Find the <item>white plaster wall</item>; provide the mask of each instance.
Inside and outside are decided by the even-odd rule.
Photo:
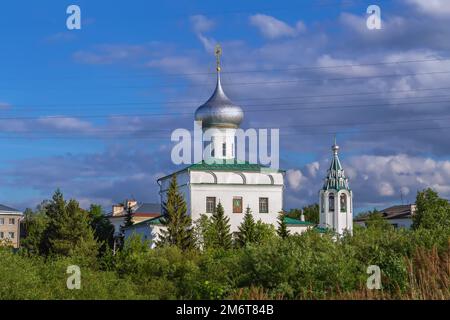
[[[119,236],[120,232],[120,228],[124,223],[125,217],[110,217],[109,220],[114,227],[114,236]]]
[[[300,234],[306,231],[310,228],[312,228],[312,226],[298,225],[288,225],[287,227],[287,231],[288,229],[291,235],[297,234]]]
[[[413,222],[411,218],[407,218],[403,219],[387,219],[386,221],[391,224],[397,224],[398,226],[398,228],[407,228],[407,229],[411,228]]]
[[[153,248],[156,246],[156,242],[159,240],[160,232],[162,226],[158,225],[151,225],[143,223],[143,224],[130,228],[126,229],[125,232],[125,240],[132,236],[133,234],[137,234],[141,236],[142,240],[146,240],[150,241],[150,247]]]
[[[271,224],[276,226],[278,214],[282,209],[283,205],[283,186],[267,185],[262,186],[248,185],[199,185],[191,184],[191,197],[192,195],[191,209],[192,217],[194,221],[200,217],[200,215],[206,213],[206,197],[216,197],[217,204],[220,201],[224,208],[225,214],[230,217],[231,232],[236,232],[243,219],[247,206],[249,206],[256,221],[260,220],[265,223]],[[233,197],[243,197],[243,213],[233,213],[232,208],[232,203]],[[269,213],[259,213],[259,197],[265,197],[269,198]]]
[[[334,229],[338,234],[343,234],[345,230],[353,231],[353,217],[352,192],[345,190],[341,190],[338,192],[335,190],[321,190],[319,193],[320,215],[320,221],[319,225],[323,227],[330,227]],[[347,197],[347,208],[346,212],[340,212],[340,198],[341,194],[345,194]],[[334,212],[329,212],[329,207],[328,198],[330,194],[334,194]],[[322,203],[322,197],[325,197],[324,201]]]

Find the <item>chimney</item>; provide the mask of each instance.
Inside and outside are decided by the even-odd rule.
[[[127,209],[132,208],[137,205],[137,201],[135,200],[126,200],[126,207]]]
[[[112,216],[116,216],[121,215],[123,214],[124,208],[123,204],[116,204],[112,206]]]
[[[416,204],[411,204],[411,210],[410,208],[411,212],[411,215],[414,215],[416,211],[417,207]]]

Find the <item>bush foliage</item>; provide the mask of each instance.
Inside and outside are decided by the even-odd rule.
[[[412,230],[397,230],[378,221],[376,216],[367,228],[355,226],[353,233],[338,237],[331,233],[321,234],[312,229],[300,235],[278,236],[274,228],[260,222],[248,221],[243,233],[233,246],[221,247],[216,245],[217,240],[210,232],[219,225],[206,216],[196,223],[195,234],[196,246],[182,247],[175,245],[163,245],[150,250],[149,243],[136,236],[129,238],[118,252],[113,256],[107,241],[99,239],[103,233],[90,217],[94,216],[98,220],[98,215],[86,214],[72,201],[65,202],[60,194],[33,214],[29,213],[26,245],[17,252],[7,246],[0,247],[0,299],[321,299],[336,298],[353,299],[369,298],[450,299],[449,263],[450,259],[450,228],[441,221],[445,218],[444,205],[426,190],[427,195],[419,194],[423,202],[419,208],[420,217]],[[382,290],[370,291],[366,289],[368,265],[379,265],[382,275]],[[81,267],[81,290],[69,290],[66,286],[68,266],[76,264]],[[58,234],[70,232],[62,219],[57,219],[57,223],[51,221],[52,217],[59,214],[58,209],[66,216],[73,215],[68,221],[75,230],[67,242],[59,242]],[[428,217],[434,204],[439,210],[436,217]],[[109,230],[102,220],[102,230]],[[426,199],[431,199],[432,204],[426,204]],[[48,239],[44,238],[46,233],[52,236]],[[91,224],[92,231],[85,229]]]

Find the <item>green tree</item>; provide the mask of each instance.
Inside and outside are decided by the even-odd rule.
[[[241,224],[238,228],[238,230],[236,240],[236,244],[241,247],[242,247],[250,243],[252,243],[256,241],[256,229],[255,231],[256,225],[253,216],[251,213],[251,209],[247,206],[246,212],[244,216],[244,218]]]
[[[301,209],[295,208],[297,209],[291,209],[287,215],[287,216],[295,219],[299,219],[301,218],[302,210],[306,221],[311,222],[315,224],[319,224],[319,204],[315,203],[310,205],[305,206]]]
[[[376,228],[384,230],[392,227],[383,217],[382,213],[376,209],[372,210],[374,211],[370,211],[365,215],[366,217],[365,223],[366,227],[371,228]]]
[[[101,205],[92,204],[87,212],[90,225],[94,232],[95,237],[101,244],[101,251],[104,252],[108,247],[112,247],[114,239],[113,240],[114,231],[114,227],[109,220],[103,213]]]
[[[196,246],[201,249],[204,249],[212,246],[212,240],[214,231],[212,225],[211,218],[205,214],[201,214],[199,218],[194,222],[194,235]]]
[[[191,218],[187,214],[187,207],[183,195],[179,192],[177,182],[176,175],[173,174],[167,194],[167,200],[163,204],[163,217],[161,218],[161,222],[164,228],[162,229],[158,243],[159,246],[172,245],[176,246],[183,250],[194,248],[194,235]]]
[[[230,221],[229,217],[225,216],[223,207],[219,201],[216,209],[212,215],[211,219],[212,229],[213,227],[212,241],[213,247],[218,248],[230,249],[232,246],[232,236],[230,232],[230,225],[229,221]]]
[[[276,233],[274,226],[270,224],[264,223],[260,220],[258,220],[255,225],[255,234],[253,242],[259,245],[267,243],[270,243],[275,241]]]
[[[77,250],[81,250],[83,255],[93,257],[97,255],[98,251],[98,245],[94,237],[94,233],[89,224],[88,214],[80,208],[78,202],[72,199],[68,202],[65,201],[63,195],[59,189],[54,194],[51,201],[47,204],[46,213],[49,221],[46,229],[43,249],[46,254],[53,254],[67,256],[73,255]]]
[[[415,229],[423,228],[426,229],[437,229],[450,228],[450,206],[449,202],[445,199],[439,197],[438,193],[433,190],[429,188],[417,193],[416,202],[417,208],[416,212],[413,216],[413,223],[412,228]]]
[[[303,213],[306,221],[311,222],[315,224],[318,224],[319,222],[319,204],[315,203],[316,204],[313,204],[303,207]]]
[[[287,238],[288,237],[290,233],[288,229],[287,230],[287,225],[285,221],[285,214],[282,210],[279,214],[278,219],[278,225],[277,234],[283,239]]]
[[[43,252],[43,248],[45,233],[48,223],[48,218],[45,211],[45,202],[37,207],[35,212],[29,208],[25,210],[24,215],[23,224],[22,222],[24,238],[21,241],[21,246],[30,254],[34,254],[38,255]]]
[[[125,240],[124,242],[125,229],[133,225],[134,224],[133,217],[133,213],[132,208],[128,203],[128,201],[125,201],[124,204],[123,203],[126,212],[124,222],[120,227],[120,234],[119,243],[119,247],[123,248],[124,244]]]

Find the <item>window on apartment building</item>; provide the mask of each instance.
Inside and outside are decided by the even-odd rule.
[[[216,205],[216,198],[214,197],[207,197],[206,200],[206,213],[213,213],[215,211]]]
[[[15,223],[15,218],[9,218],[9,225],[14,225]]]
[[[233,200],[233,213],[242,213],[243,211],[243,204],[242,197],[234,197]]]
[[[0,225],[4,225],[4,218],[0,218]]]
[[[3,239],[4,237],[4,233],[2,232],[0,232],[0,239]]]
[[[13,232],[9,232],[8,235],[10,239],[14,239],[15,237],[15,233]]]
[[[270,199],[266,198],[259,198],[259,212],[262,213],[267,213],[269,212],[268,207],[268,200]]]

